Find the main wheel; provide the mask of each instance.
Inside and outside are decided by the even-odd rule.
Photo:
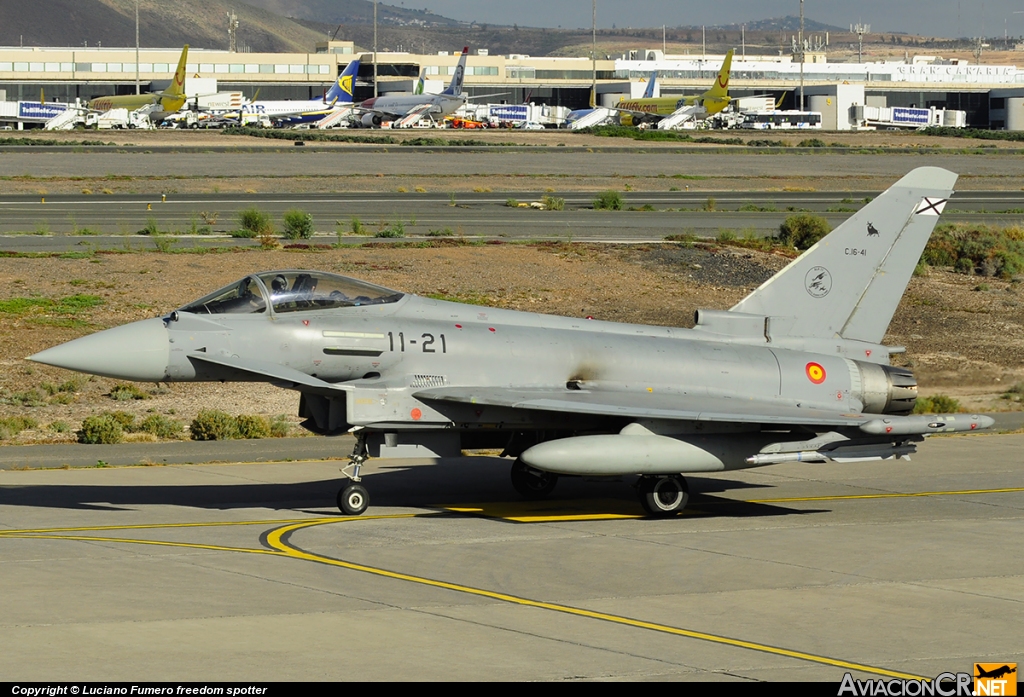
[[[658,476],[643,476],[638,483],[638,491],[641,504],[650,515],[660,517],[665,517],[673,515],[683,510],[688,502],[689,496],[688,486],[685,479],[680,475]]]
[[[337,498],[337,504],[340,511],[346,515],[359,515],[365,511],[368,505],[369,499],[368,492],[362,485],[353,483],[346,486],[339,491]]]
[[[511,470],[511,478],[513,486],[522,497],[528,500],[540,500],[546,498],[556,486],[559,475],[534,469],[529,467],[518,458],[513,464]]]

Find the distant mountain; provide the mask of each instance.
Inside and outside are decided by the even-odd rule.
[[[366,0],[241,0],[250,5],[255,6],[282,16],[331,24],[373,24],[373,2]],[[458,21],[422,10],[410,9],[379,3],[377,4],[378,24],[391,25],[424,26],[438,27],[459,25]]]
[[[747,31],[779,31],[798,32],[800,27],[800,20],[798,16],[786,16],[779,18],[772,18],[743,23]],[[839,27],[815,21],[804,17],[804,32],[849,32],[848,28]],[[741,24],[732,24],[713,27],[717,29],[740,30]]]
[[[237,0],[140,0],[140,44],[145,47],[173,48],[186,44],[201,48],[228,48],[227,13],[234,10],[239,22],[237,37],[239,48],[257,52],[312,52],[315,42],[326,38],[321,28],[307,26]],[[0,0],[0,46],[96,46],[123,47],[135,45],[135,0],[46,0],[42,2],[21,2],[17,0]]]

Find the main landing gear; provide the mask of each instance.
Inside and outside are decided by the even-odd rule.
[[[648,514],[657,517],[668,517],[676,514],[684,509],[689,499],[689,491],[687,482],[682,475],[655,476],[646,475],[641,477],[636,485],[641,504]]]
[[[367,489],[361,485],[360,468],[367,458],[366,436],[362,431],[356,434],[356,444],[349,459],[349,463],[342,471],[349,479],[349,483],[339,491],[336,500],[339,510],[346,515],[359,515],[365,511],[369,502],[369,497]]]
[[[522,497],[527,500],[541,500],[547,497],[556,486],[558,479],[557,474],[537,470],[529,467],[519,459],[516,459],[511,468],[511,478],[513,486]]]

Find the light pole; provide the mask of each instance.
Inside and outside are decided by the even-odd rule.
[[[596,100],[596,0],[592,0],[592,96],[593,106],[597,107]]]
[[[804,0],[800,0],[800,15],[799,40],[800,77],[800,111],[804,111],[804,41],[803,37],[804,27]]]
[[[139,0],[136,0],[135,5],[136,50],[136,59],[135,63],[136,71],[135,87],[137,96],[140,94],[140,84],[139,61],[139,11]]]
[[[378,89],[377,78],[378,74],[377,67],[377,0],[374,0],[373,6],[374,14],[373,48],[373,72],[374,94],[375,99],[378,95]]]

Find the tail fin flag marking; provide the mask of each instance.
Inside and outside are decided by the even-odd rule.
[[[784,333],[791,337],[858,340],[876,344],[881,342],[944,205],[952,193],[958,175],[936,167],[922,167],[912,171],[733,307],[731,311],[776,318],[775,327],[788,326]]]
[[[939,216],[942,212],[947,202],[947,199],[934,199],[925,197],[922,200],[915,211],[914,210],[915,215],[924,215]]]

